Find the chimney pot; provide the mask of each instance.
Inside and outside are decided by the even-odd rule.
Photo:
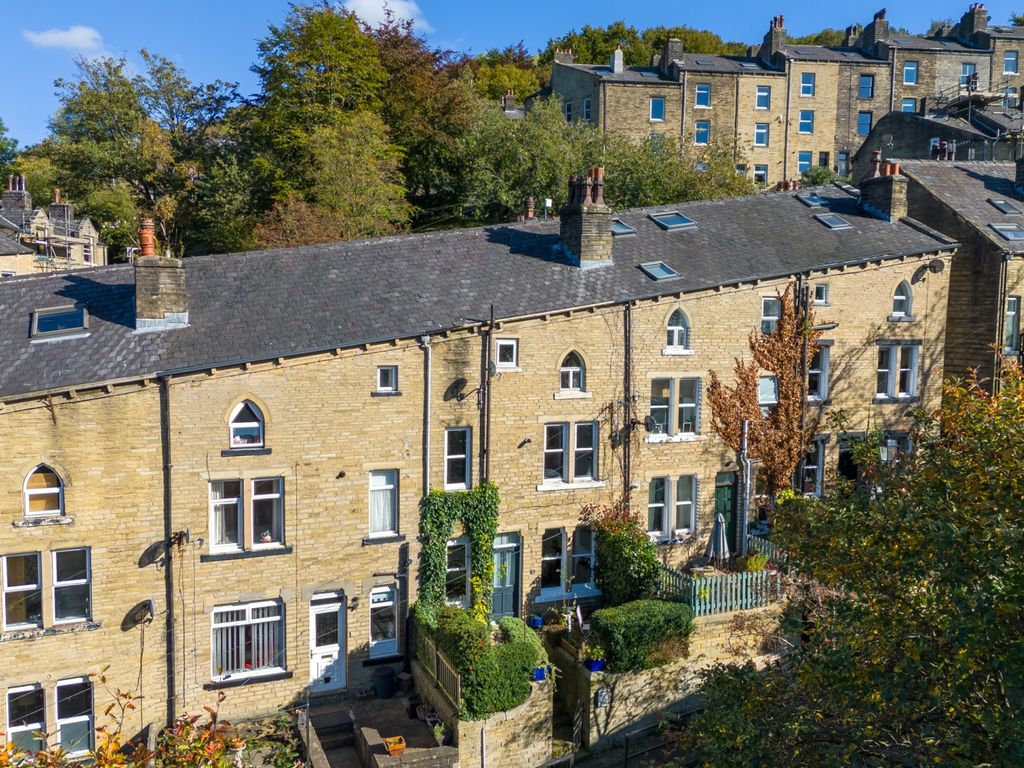
[[[612,212],[603,199],[604,167],[591,168],[584,176],[574,175],[570,177],[570,199],[560,214],[560,231],[562,247],[579,267],[586,269],[610,264],[612,259],[613,239],[611,231]]]
[[[155,228],[154,221],[148,217],[141,220],[139,233],[140,247],[139,257],[151,257],[156,255],[155,244]]]
[[[186,327],[188,323],[188,311],[184,269],[182,260],[171,257],[169,249],[162,257],[156,255],[154,224],[152,218],[140,221],[140,253],[134,264],[135,284],[136,332],[160,331]]]
[[[526,197],[525,206],[526,207],[525,214],[525,219],[530,220],[534,218],[535,212],[535,202],[534,197],[531,195]]]

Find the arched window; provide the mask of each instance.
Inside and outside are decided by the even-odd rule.
[[[690,343],[690,330],[687,318],[685,314],[680,308],[673,312],[668,321],[667,336],[667,346],[689,349]]]
[[[259,448],[264,446],[264,417],[258,406],[247,400],[237,405],[233,411],[229,420],[229,440],[231,448]]]
[[[581,358],[576,352],[571,352],[566,355],[562,362],[560,370],[560,382],[562,390],[570,390],[583,391],[585,386],[585,367]]]
[[[63,483],[56,471],[45,465],[40,465],[31,472],[26,480],[24,489],[25,505],[25,514],[30,516],[53,515],[62,515],[64,510]]]
[[[910,287],[906,281],[902,281],[895,290],[893,296],[892,317],[906,317],[912,315],[912,299]]]

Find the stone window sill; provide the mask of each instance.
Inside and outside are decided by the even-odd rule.
[[[261,456],[270,455],[273,450],[269,448],[236,448],[232,449],[226,449],[221,451],[221,457],[244,456]]]
[[[520,372],[523,370],[517,365],[495,365],[495,373],[509,373]]]
[[[589,392],[577,390],[561,390],[553,393],[553,400],[592,399],[592,392]]]
[[[407,537],[403,534],[392,534],[394,535],[374,536],[370,536],[362,538],[362,546],[369,546],[405,542]]]
[[[694,351],[688,348],[679,346],[666,346],[662,348],[662,356],[690,356],[694,355]]]
[[[547,593],[543,589],[534,602],[537,603],[546,603],[559,602],[563,600],[582,599],[587,599],[601,596],[602,592],[595,587],[581,587],[568,592],[563,592],[559,590],[553,590]]]
[[[219,552],[204,554],[200,556],[200,562],[210,562],[229,561],[234,560],[292,554],[293,550],[291,546],[280,546],[264,545],[257,548],[249,550],[225,552]]]
[[[694,433],[688,433],[671,435],[664,433],[653,433],[646,436],[645,442],[649,444],[670,443],[682,443],[697,442],[705,439],[702,435]]]
[[[876,397],[871,401],[875,404],[908,404],[920,402],[921,398],[918,396],[909,396],[905,397]]]
[[[293,678],[293,672],[282,670],[273,670],[266,673],[239,674],[222,680],[214,680],[203,684],[203,689],[209,691],[254,684],[274,682]]]
[[[98,630],[103,626],[100,622],[86,621],[63,623],[43,628],[13,629],[0,634],[0,642],[4,642],[53,636],[65,635]]]
[[[891,315],[887,317],[887,321],[892,323],[907,322],[915,322],[917,318],[912,315]]]
[[[571,483],[561,482],[553,482],[543,483],[536,486],[536,490],[540,492],[578,490],[604,488],[606,484],[605,481],[597,480],[589,480],[585,481],[579,481]]]
[[[44,526],[56,526],[71,525],[75,523],[75,517],[64,515],[47,515],[49,516],[27,517],[17,519],[12,521],[12,526],[16,528],[30,528]]]
[[[400,391],[372,391],[370,394],[371,397],[395,397],[402,396],[403,393]]]

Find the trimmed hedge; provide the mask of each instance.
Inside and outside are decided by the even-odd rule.
[[[440,650],[459,671],[470,668],[487,652],[491,644],[491,634],[488,626],[471,617],[467,611],[453,606],[447,606],[438,612],[436,629],[432,633]]]
[[[534,647],[536,651],[534,667],[548,664],[547,653],[539,634],[526,625],[522,619],[510,616],[498,618],[497,623],[507,643],[525,643]]]
[[[605,659],[610,670],[619,672],[640,670],[657,666],[668,660],[655,653],[666,644],[684,645],[692,632],[693,611],[685,604],[656,600],[636,600],[619,606],[597,610],[590,617],[590,625],[606,655]]]

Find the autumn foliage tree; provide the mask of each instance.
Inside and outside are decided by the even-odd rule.
[[[801,310],[796,285],[791,284],[779,294],[780,316],[772,333],[753,332],[748,336],[752,359],[748,362],[737,357],[734,366],[735,385],[727,386],[716,371],[710,371],[708,398],[711,407],[713,428],[736,453],[741,450],[743,421],[748,423],[748,454],[759,461],[768,492],[773,495],[791,486],[794,474],[815,430],[815,424],[805,422],[806,394],[806,365],[815,351],[822,331],[814,329],[814,319],[810,312]],[[759,402],[760,378],[769,374],[777,383],[777,404],[766,408],[764,413]]]

